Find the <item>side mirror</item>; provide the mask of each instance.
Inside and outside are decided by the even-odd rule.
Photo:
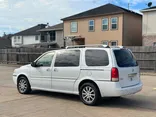
[[[34,62],[32,62],[31,65],[32,67],[36,67],[36,63]]]

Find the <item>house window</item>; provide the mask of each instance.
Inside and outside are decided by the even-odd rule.
[[[14,42],[16,42],[16,36],[14,36]]]
[[[39,41],[39,38],[37,34],[35,37],[36,42],[38,39]]]
[[[71,22],[71,32],[77,32],[78,28],[77,30],[78,24],[77,22]]]
[[[109,45],[108,41],[102,41],[102,44],[105,45]]]
[[[53,42],[51,41],[56,41],[56,32],[54,31],[50,33],[50,41]]]
[[[111,17],[111,28],[112,30],[116,30],[118,27],[118,18],[117,17],[113,17],[112,19]]]
[[[118,46],[117,41],[111,41],[111,46],[117,46],[117,44]]]
[[[20,36],[18,36],[18,42],[20,42]]]
[[[156,42],[155,43],[154,41],[153,46],[156,46]]]
[[[89,31],[94,31],[94,20],[90,20],[89,23]]]
[[[103,20],[102,18],[102,30],[108,30],[108,18],[104,18]]]

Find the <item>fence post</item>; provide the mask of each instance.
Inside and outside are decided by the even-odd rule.
[[[154,67],[154,72],[156,72],[156,51],[155,53],[155,60],[154,64],[155,62]]]
[[[8,49],[6,49],[6,55],[7,59],[6,60],[8,65],[9,61]]]

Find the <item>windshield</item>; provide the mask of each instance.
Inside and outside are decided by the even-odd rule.
[[[125,49],[120,49],[122,50],[114,50],[114,52],[118,66],[121,67],[131,67],[138,66],[138,64],[135,58],[134,57],[134,56],[130,51]]]

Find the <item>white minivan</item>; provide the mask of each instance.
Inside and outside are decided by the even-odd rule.
[[[36,89],[48,91],[66,93],[79,95],[83,103],[87,105],[95,105],[99,101],[101,97],[118,97],[137,93],[137,92],[141,91],[142,87],[142,83],[140,79],[140,72],[138,64],[134,56],[130,50],[122,47],[111,47],[104,45],[84,45],[80,46],[75,46],[67,47],[66,49],[50,51],[45,53],[36,59],[32,64],[26,65],[14,70],[13,76],[13,80],[17,87],[19,93],[24,94],[30,93],[32,89]]]

